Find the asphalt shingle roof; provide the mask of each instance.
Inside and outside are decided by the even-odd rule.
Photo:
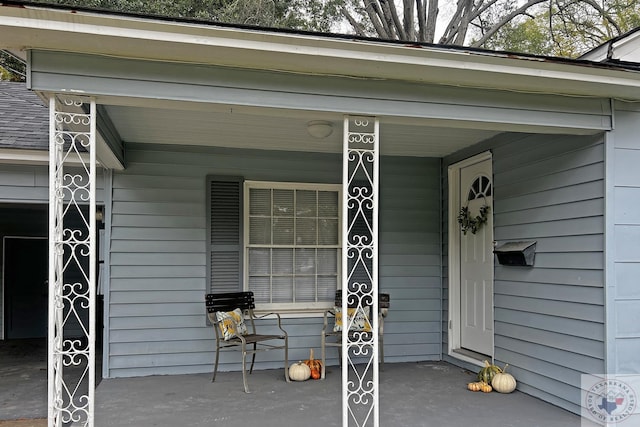
[[[49,110],[40,98],[33,92],[27,89],[24,83],[0,81],[0,148],[14,148],[48,150]]]

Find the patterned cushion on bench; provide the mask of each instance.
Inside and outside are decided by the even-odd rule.
[[[229,340],[239,335],[247,335],[247,329],[244,320],[243,312],[238,308],[229,312],[216,312],[216,318],[217,318],[219,327],[223,335],[224,341]],[[233,320],[237,325],[238,329],[236,332]]]
[[[348,324],[351,324],[350,331],[357,332],[371,332],[372,327],[369,318],[370,308],[368,305],[367,307],[349,308],[347,313],[348,319]],[[338,332],[342,331],[343,327],[342,309],[338,306],[334,307],[335,313],[335,317],[334,332]],[[351,323],[352,317],[353,319],[353,323]]]

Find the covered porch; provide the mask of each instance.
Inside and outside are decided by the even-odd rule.
[[[212,182],[234,177],[241,190],[297,191],[294,185],[305,184],[304,191],[348,190],[343,174],[346,118],[368,117],[377,125],[372,133],[379,142],[380,176],[371,185],[379,198],[372,204],[376,244],[371,287],[391,294],[391,307],[385,334],[386,363],[378,384],[380,425],[463,425],[489,419],[492,425],[579,425],[579,413],[581,373],[605,371],[604,219],[605,141],[613,129],[614,97],[630,96],[623,71],[583,67],[573,61],[542,61],[426,46],[416,49],[398,45],[251,30],[57,11],[35,13],[28,9],[2,10],[17,19],[3,23],[12,37],[5,42],[29,50],[30,86],[44,98],[80,98],[84,105],[76,108],[96,124],[84,133],[95,146],[93,160],[105,168],[105,252],[102,290],[105,295],[103,380],[96,392],[95,418],[98,425],[168,425],[255,424],[256,419],[279,426],[296,416],[290,425],[340,425],[342,383],[334,354],[328,381],[284,384],[277,355],[261,358],[250,381],[254,394],[242,394],[238,358],[223,358],[220,378],[212,385],[208,378],[213,358],[212,331],[205,319],[203,294],[219,289],[212,266]],[[464,315],[459,265],[461,237],[456,217],[475,181],[460,185],[462,162],[477,155],[485,156],[482,176],[490,180],[491,220],[484,243],[490,283],[483,311],[490,337],[479,340],[487,346],[465,354],[460,331]],[[291,300],[285,320],[293,360],[304,359],[310,348],[318,348],[322,311],[333,303],[326,295],[307,305]],[[514,395],[473,394],[464,387],[484,358],[511,364],[520,387]],[[538,240],[536,268],[515,269],[493,264],[492,241]],[[238,231],[232,238],[240,257],[224,286],[251,290],[252,261],[252,242]],[[249,197],[233,211],[238,229],[250,233]],[[314,136],[310,126],[320,121],[327,133]],[[337,262],[330,275],[339,283],[341,269]],[[344,233],[347,215],[334,221]],[[552,407],[530,396],[557,404]]]

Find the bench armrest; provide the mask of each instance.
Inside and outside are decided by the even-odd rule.
[[[259,315],[257,315],[252,311],[254,310],[250,310],[250,316],[255,320],[262,320],[268,317],[269,316],[275,315],[277,320],[277,325],[278,327],[282,332],[285,336],[288,336],[287,332],[282,328],[281,321],[281,317],[279,313],[275,312],[264,313]]]
[[[336,317],[335,316],[335,312],[333,308],[332,309],[328,309],[324,311],[323,320],[323,325],[322,334],[325,335],[329,327],[328,320],[330,316]],[[331,327],[330,332],[333,331],[333,327],[332,329]]]

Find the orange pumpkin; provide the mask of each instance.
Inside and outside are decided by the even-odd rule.
[[[318,360],[314,359],[314,353],[313,349],[310,349],[310,355],[309,359],[304,361],[304,365],[305,364],[310,368],[311,374],[311,378],[315,379],[319,379],[321,376],[321,370],[322,364],[320,360]]]
[[[475,392],[477,392],[481,390],[482,383],[480,382],[469,382],[467,386],[468,390]]]

